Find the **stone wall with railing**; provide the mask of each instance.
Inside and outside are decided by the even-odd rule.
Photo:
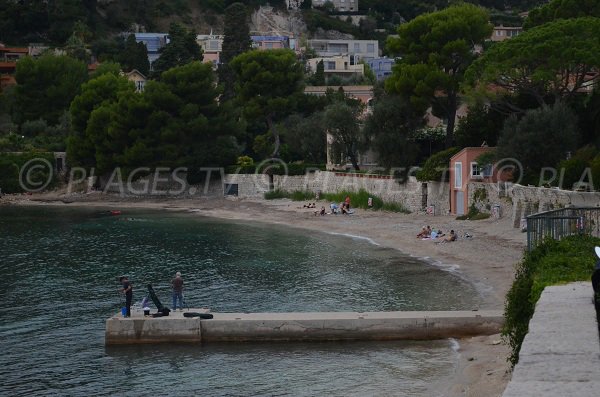
[[[491,212],[495,205],[499,205],[502,216],[510,216],[514,227],[521,227],[523,218],[536,213],[572,206],[581,207],[600,207],[600,192],[582,192],[563,190],[556,188],[550,188],[504,183],[490,183],[470,182],[469,187],[469,205],[473,205],[482,212]]]

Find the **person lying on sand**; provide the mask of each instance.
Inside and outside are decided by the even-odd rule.
[[[426,238],[430,237],[432,230],[430,226],[429,225],[426,227],[424,226],[421,231],[421,232],[418,233],[416,237],[419,238]]]
[[[436,244],[439,243],[446,243],[453,242],[457,240],[457,235],[454,230],[451,230],[449,235],[445,237],[442,241],[436,242]]]

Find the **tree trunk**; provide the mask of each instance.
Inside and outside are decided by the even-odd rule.
[[[272,134],[274,141],[274,149],[271,155],[272,158],[279,158],[280,141],[280,137],[278,132],[276,129],[272,119],[272,115],[268,115],[267,118],[267,123],[268,127]]]
[[[451,148],[454,144],[454,129],[458,103],[456,93],[452,93],[448,95],[447,125],[446,132],[445,148]]]
[[[359,171],[360,170],[355,153],[349,153],[348,156],[350,160],[355,171]]]

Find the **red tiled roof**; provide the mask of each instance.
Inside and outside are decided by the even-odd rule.
[[[14,73],[16,69],[16,62],[8,62],[0,61],[0,72],[5,73]]]
[[[29,51],[28,48],[16,47],[0,47],[0,52],[22,53],[27,54],[28,54]]]

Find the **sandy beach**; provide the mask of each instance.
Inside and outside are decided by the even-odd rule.
[[[396,249],[456,273],[474,284],[481,293],[480,305],[472,309],[503,309],[504,297],[511,284],[515,265],[522,258],[526,235],[513,227],[511,220],[507,218],[472,221],[457,221],[454,216],[432,216],[424,214],[401,214],[357,209],[353,215],[335,215],[315,216],[314,209],[303,208],[303,202],[294,202],[286,199],[274,200],[223,198],[204,198],[186,199],[170,198],[142,199],[109,195],[98,193],[66,196],[59,193],[49,193],[41,195],[7,195],[0,199],[0,205],[60,205],[109,207],[123,211],[127,208],[150,208],[189,212],[191,216],[208,216],[227,219],[270,223],[305,229],[309,231],[342,234],[359,238],[369,238],[374,244]],[[510,378],[509,366],[506,360],[509,350],[501,341],[500,335],[459,340],[459,361],[455,375],[448,387],[439,391],[442,396],[500,396]],[[417,239],[416,235],[425,224],[448,233],[453,228],[460,237],[456,242],[438,244],[434,241]],[[317,201],[315,206],[329,208],[329,202]],[[465,234],[473,236],[465,239]]]

